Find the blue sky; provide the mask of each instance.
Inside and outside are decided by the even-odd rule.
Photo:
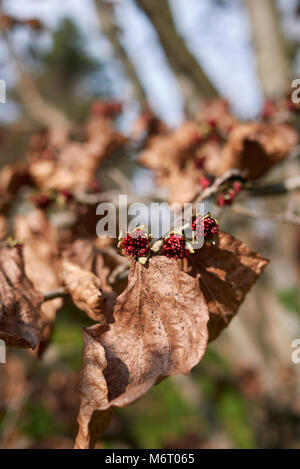
[[[212,5],[212,0],[169,0],[178,29],[187,42],[190,49],[199,60],[209,76],[223,95],[231,102],[237,113],[244,117],[253,117],[258,110],[262,101],[260,86],[257,78],[255,60],[252,48],[250,29],[246,12],[242,0],[230,0],[228,8]],[[123,33],[124,44],[149,95],[150,101],[156,112],[173,125],[178,124],[182,118],[182,98],[176,81],[159,46],[156,35],[147,19],[135,6],[133,0],[118,0],[117,18]],[[35,16],[44,21],[50,28],[54,28],[60,18],[67,16],[72,17],[80,27],[86,38],[86,44],[90,51],[109,65],[109,72],[113,82],[115,93],[122,99],[130,102],[130,86],[120,75],[118,65],[112,56],[109,44],[99,33],[99,23],[91,0],[3,0],[7,11],[20,17]],[[285,11],[292,6],[294,0],[285,0]],[[22,41],[22,36],[19,40],[19,48]]]

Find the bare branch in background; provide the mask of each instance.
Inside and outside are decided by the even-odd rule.
[[[214,183],[209,187],[201,192],[201,193],[197,195],[193,202],[198,203],[199,203],[210,197],[214,196],[219,191],[221,186],[227,181],[235,177],[238,178],[242,178],[243,180],[244,174],[240,170],[236,169],[232,169],[227,171],[221,176],[215,179]]]
[[[288,193],[293,191],[300,190],[300,175],[299,175],[275,184],[269,184],[261,186],[257,186],[249,187],[248,192],[253,196],[269,196],[284,194]]]
[[[72,127],[72,123],[62,111],[45,100],[40,93],[33,77],[25,69],[20,58],[16,52],[8,32],[2,35],[6,42],[10,55],[16,66],[19,76],[19,80],[17,86],[20,98],[24,107],[33,120],[41,125],[41,124],[53,131],[59,131],[62,136],[66,135]]]
[[[188,111],[195,111],[199,102],[205,98],[212,98],[218,95],[217,91],[195,58],[188,49],[183,39],[177,32],[167,0],[136,0],[138,5],[146,14],[153,25],[157,33],[167,59],[177,78],[182,89]]]
[[[249,11],[252,28],[252,35],[256,56],[258,72],[265,97],[270,99],[279,98],[285,95],[288,89],[290,81],[290,71],[282,32],[275,0],[244,0]]]
[[[254,210],[249,209],[238,204],[234,204],[232,208],[235,213],[255,219],[263,219],[263,220],[267,219],[272,220],[279,223],[286,223],[294,225],[300,226],[300,216],[298,216],[293,213],[286,212],[282,214],[275,214],[268,212],[261,213]]]
[[[140,103],[141,108],[145,108],[147,105],[147,97],[144,89],[136,72],[135,68],[124,47],[123,46],[119,37],[118,28],[114,21],[113,13],[110,9],[110,6],[101,0],[95,0],[95,7],[96,7],[101,25],[102,31],[109,40],[112,46],[115,55],[121,62],[127,76],[131,83],[136,100]]]

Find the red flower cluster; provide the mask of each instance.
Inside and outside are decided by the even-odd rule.
[[[202,175],[199,182],[202,189],[204,190],[209,187],[211,186],[211,181],[207,176],[203,175]]]
[[[165,239],[163,245],[162,250],[162,254],[169,258],[180,259],[186,258],[190,253],[190,251],[186,248],[185,244],[185,240],[183,236],[180,237],[178,234],[172,234],[167,238]]]
[[[239,181],[234,181],[231,187],[225,191],[224,191],[217,196],[217,205],[221,207],[232,204],[236,196],[239,194],[243,187],[242,183]]]
[[[73,199],[73,195],[71,191],[67,189],[64,189],[60,190],[60,193],[63,198],[64,196],[65,201],[68,202],[72,201]]]
[[[197,239],[202,239],[200,238],[204,237],[204,239],[208,241],[213,240],[215,236],[217,236],[219,231],[219,227],[217,221],[208,214],[208,215],[204,217],[200,216],[197,217],[193,220],[192,227],[193,230],[196,234]]]
[[[49,194],[45,193],[38,193],[36,194],[32,194],[30,198],[31,202],[37,207],[42,209],[46,209],[50,206],[53,201]]]
[[[122,105],[123,104],[118,101],[109,101],[105,102],[97,101],[92,104],[91,111],[92,115],[96,116],[97,117],[115,117],[121,113],[122,111]]]
[[[148,254],[150,249],[149,238],[145,232],[141,230],[134,230],[133,232],[127,235],[127,237],[123,238],[120,243],[120,247],[124,252],[125,256],[136,257],[134,258],[144,257]]]

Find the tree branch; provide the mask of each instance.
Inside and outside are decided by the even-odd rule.
[[[252,29],[252,34],[254,46],[256,53],[258,71],[265,97],[271,99],[283,97],[288,89],[290,81],[290,69],[285,48],[284,38],[281,30],[279,16],[276,6],[275,0],[245,0],[249,13]]]
[[[300,190],[300,176],[296,176],[275,184],[270,184],[262,186],[252,186],[247,189],[251,196],[269,196],[285,194],[293,191]]]
[[[279,223],[286,223],[295,225],[300,226],[300,217],[292,213],[287,212],[282,214],[264,213],[258,212],[254,210],[251,210],[238,204],[233,204],[232,208],[235,213],[245,216],[256,219],[267,219],[272,220]]]
[[[109,10],[110,6],[101,0],[94,0],[95,6],[97,10],[101,26],[103,32],[110,42],[114,51],[115,56],[121,61],[125,72],[131,83],[136,100],[140,103],[141,108],[147,107],[147,96],[145,91],[136,72],[135,68],[120,40],[117,27],[113,20],[113,14]]]
[[[41,95],[33,78],[25,69],[19,56],[15,51],[13,44],[9,35],[9,33],[3,33],[2,35],[5,39],[11,58],[13,59],[19,74],[18,89],[19,95],[24,107],[28,113],[37,123],[41,124],[54,131],[59,131],[62,135],[66,135],[72,127],[72,123],[63,112],[45,100]]]
[[[157,33],[167,59],[177,78],[182,90],[188,110],[192,112],[196,110],[199,102],[205,98],[213,98],[219,94],[195,58],[188,49],[183,39],[177,32],[167,0],[136,0],[137,3],[147,16],[153,25]]]

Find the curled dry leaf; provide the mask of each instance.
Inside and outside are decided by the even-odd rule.
[[[4,214],[8,210],[13,196],[17,194],[20,188],[25,185],[31,185],[32,182],[28,172],[28,168],[24,163],[18,162],[19,163],[8,164],[4,166],[0,171],[0,209]]]
[[[218,169],[218,174],[222,174],[229,169],[236,168],[247,172],[248,179],[256,179],[263,175],[275,164],[287,157],[289,152],[298,142],[298,138],[296,130],[287,124],[277,124],[251,123],[249,124],[239,124],[231,133],[229,139],[223,150],[223,157]]]
[[[34,210],[25,215],[21,214],[16,216],[14,222],[14,237],[24,243],[23,251],[25,266],[25,270],[26,274],[33,284],[35,289],[43,293],[56,290],[61,286],[61,280],[58,272],[58,262],[57,233],[55,227],[51,224],[42,210]],[[54,321],[56,317],[56,313],[63,305],[62,299],[57,298],[43,304],[41,308],[43,319],[46,324],[43,334],[43,340],[42,349],[44,349],[51,335]]]
[[[149,146],[140,154],[139,162],[150,169],[157,171],[159,175],[167,176],[173,172],[182,169],[186,161],[192,154],[195,136],[198,132],[197,125],[191,122],[185,122],[184,124],[174,131],[166,135],[158,135],[157,137],[153,137]]]
[[[37,186],[43,189],[61,190],[66,189],[72,190],[79,189],[86,189],[98,168],[98,162],[95,154],[89,152],[85,145],[77,142],[72,142],[65,144],[60,152],[56,156],[51,159],[35,158],[31,160],[29,166],[31,175]]]
[[[101,288],[101,281],[91,272],[89,272],[79,267],[79,266],[64,259],[62,263],[62,277],[68,291],[71,295],[73,301],[77,307],[85,312],[92,319],[104,324],[105,322],[104,310],[105,306],[105,299],[102,295]]]
[[[78,190],[84,190],[88,188],[95,177],[96,172],[103,161],[106,158],[115,150],[124,146],[127,140],[123,135],[115,131],[110,120],[106,119],[96,119],[89,122],[87,126],[87,139],[84,143],[74,142],[63,142],[60,149],[58,147],[54,152],[52,147],[44,148],[42,152],[32,151],[29,163],[29,170],[33,180],[37,186],[43,189],[48,189],[57,190],[68,189],[73,191]]]
[[[91,152],[97,155],[98,159],[100,163],[111,154],[124,146],[129,140],[122,134],[115,130],[112,120],[108,118],[91,117],[86,126],[87,146]]]
[[[158,178],[159,185],[165,185],[168,189],[168,203],[170,204],[177,203],[182,204],[190,201],[194,199],[199,192],[200,188],[199,183],[199,176],[198,172],[191,168],[180,171],[175,171],[166,178]]]
[[[3,240],[7,235],[8,230],[7,223],[7,219],[5,215],[2,215],[0,212],[0,240]]]
[[[23,257],[20,248],[7,248],[5,247],[0,249],[0,298],[1,302],[0,317],[0,338],[4,340],[7,345],[34,349],[40,341],[44,324],[42,320],[40,307],[43,300],[43,295],[35,290],[31,282],[25,274]]]
[[[180,373],[188,373],[200,360],[206,351],[208,336],[207,328],[208,310],[204,297],[199,288],[198,281],[180,270],[175,261],[162,256],[157,256],[150,259],[146,267],[134,261],[131,266],[127,288],[118,298],[114,313],[115,322],[107,326],[96,325],[83,330],[83,361],[81,379],[81,406],[78,420],[79,424],[79,432],[76,444],[77,449],[91,447],[107,426],[113,408],[127,406],[136,400],[163,378]]]
[[[195,119],[201,124],[203,122],[214,122],[218,129],[222,131],[226,132],[233,127],[237,123],[236,119],[230,111],[229,104],[226,100],[221,98],[216,98],[218,99],[211,100],[207,102],[203,102],[201,107]]]
[[[67,249],[63,253],[62,273],[63,279],[70,293],[75,304],[94,320],[103,324],[111,321],[112,313],[116,296],[111,287],[107,282],[110,271],[105,265],[104,258],[90,241],[80,239],[75,242]]]
[[[168,133],[168,129],[164,122],[159,119],[153,112],[150,108],[146,109],[137,119],[134,123],[131,132],[130,137],[134,140],[138,140],[143,138],[146,144],[150,142],[151,138],[158,135],[163,135]]]
[[[183,270],[199,280],[199,286],[204,295],[209,308],[209,313],[210,317],[208,325],[209,335],[209,341],[214,340],[227,325],[236,314],[246,295],[260,276],[269,262],[259,254],[250,250],[246,245],[232,236],[224,232],[220,232],[219,240],[215,246],[206,242],[201,249],[196,250],[194,254],[183,261]]]

